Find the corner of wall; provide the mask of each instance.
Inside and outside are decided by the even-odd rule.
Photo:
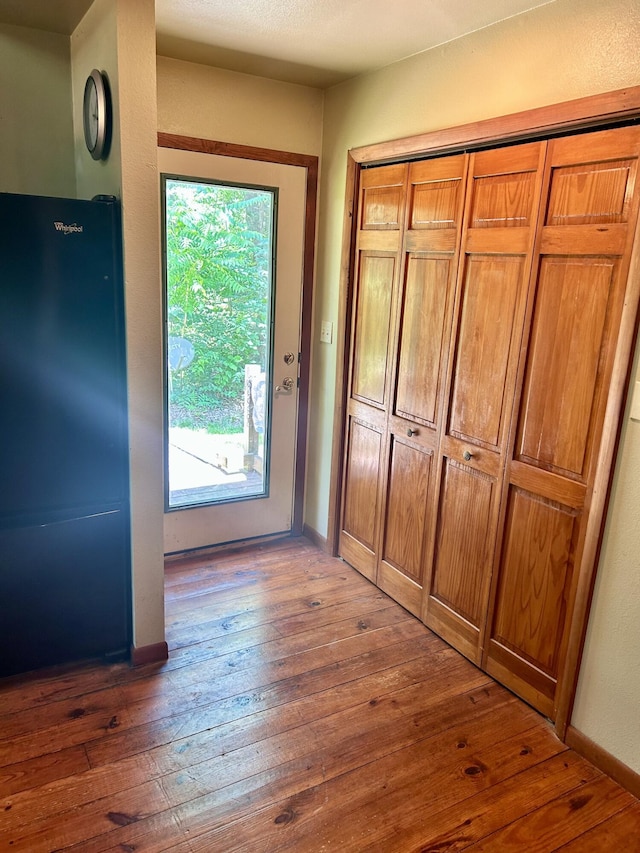
[[[155,16],[154,0],[95,0],[71,38],[73,77],[75,160],[79,196],[89,198],[97,194],[112,194],[121,198],[122,211],[129,415],[133,616],[133,644],[137,649],[164,643],[163,476],[163,411],[159,226],[157,168],[157,138]],[[113,138],[107,162],[93,161],[83,144],[82,105],[85,79],[94,67],[108,75],[113,101]]]

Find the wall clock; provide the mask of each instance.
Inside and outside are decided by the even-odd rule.
[[[108,155],[111,130],[111,110],[110,95],[107,78],[95,68],[88,77],[85,84],[83,104],[83,121],[85,142],[88,150],[94,160],[106,159]]]

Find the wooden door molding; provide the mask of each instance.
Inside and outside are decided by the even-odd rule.
[[[344,421],[349,355],[349,338],[354,250],[355,216],[361,170],[367,166],[466,151],[520,141],[543,139],[562,134],[599,129],[624,124],[640,118],[640,86],[606,93],[447,129],[352,149],[347,156],[347,178],[339,298],[338,353],[328,535],[327,542],[337,554],[339,531],[339,507],[342,484],[342,462],[344,454]],[[578,580],[563,673],[558,685],[558,700],[555,726],[557,734],[564,740],[569,725],[581,660],[619,436],[638,319],[638,304],[640,300],[640,222],[638,223],[629,273],[627,291],[609,391],[601,443],[596,463],[596,475],[583,547],[582,566]]]
[[[358,164],[368,164],[390,162],[412,158],[418,155],[430,156],[470,148],[478,148],[502,143],[544,138],[559,134],[580,130],[597,129],[605,125],[621,123],[635,119],[640,115],[640,86],[636,86],[534,109],[414,136],[351,149],[349,156]]]
[[[302,294],[299,381],[299,405],[292,527],[292,535],[301,535],[303,527],[303,510],[308,419],[311,342],[312,332],[312,313],[316,218],[318,183],[318,157],[298,153],[239,145],[206,139],[159,132],[158,137],[158,147],[176,149],[299,167],[306,169],[306,190]]]

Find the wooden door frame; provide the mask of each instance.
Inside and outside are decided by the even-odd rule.
[[[159,132],[157,136],[159,147],[300,167],[306,170],[306,186],[302,286],[298,413],[292,524],[291,535],[301,535],[303,527],[304,495],[308,418],[313,289],[314,273],[316,218],[318,182],[318,156],[234,144],[206,139]]]
[[[505,144],[547,138],[558,135],[606,128],[640,119],[640,86],[637,86],[450,128],[356,148],[348,151],[345,206],[339,291],[338,344],[334,424],[327,545],[333,554],[338,554],[346,407],[353,283],[356,218],[360,173],[363,167],[473,150]],[[606,412],[580,573],[569,633],[568,649],[562,678],[558,686],[558,712],[554,727],[559,737],[565,740],[573,707],[616,457],[638,326],[638,307],[640,300],[640,218],[635,237]]]

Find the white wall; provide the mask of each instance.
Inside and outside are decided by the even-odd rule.
[[[317,89],[214,68],[159,56],[157,62],[158,108],[158,131],[192,136],[241,145],[267,148],[319,156],[322,143],[322,123],[323,93]]]
[[[558,0],[545,6],[388,67],[337,86],[326,92],[316,308],[316,326],[321,319],[337,320],[341,240],[347,153],[349,148],[466,123],[640,84],[640,2],[628,0]],[[640,535],[638,504],[640,476],[640,424],[628,423],[623,436],[618,475],[616,479],[573,722],[586,735],[640,773],[640,740],[637,729],[640,712]],[[327,528],[337,347],[319,343],[315,328],[306,515],[306,522],[324,536]]]
[[[72,35],[70,41],[72,90],[71,94],[73,113],[73,150],[78,198],[89,199],[98,194],[110,194],[121,198],[122,180],[122,170],[120,136],[120,107],[117,44],[117,6],[114,0],[96,0]],[[107,75],[112,93],[114,130],[109,157],[103,161],[94,161],[88,151],[84,141],[82,108],[85,82],[94,67]]]
[[[164,642],[163,487],[161,296],[159,261],[159,234],[156,143],[155,22],[154,0],[96,0],[71,37],[76,168],[79,195],[86,198],[101,192],[118,196],[122,200],[128,381],[133,591],[133,645],[138,648]],[[85,79],[95,66],[108,75],[113,96],[114,132],[110,156],[106,162],[93,162],[84,145],[81,108]]]
[[[71,101],[71,79],[69,63],[69,38],[60,35],[0,24],[0,191],[67,197],[75,197],[75,178],[73,158],[73,131]]]
[[[630,393],[625,417],[609,509],[572,720],[572,725],[636,771],[640,773],[640,739],[638,722],[640,718],[640,431],[640,422],[629,418]],[[632,374],[640,382],[639,346]]]

